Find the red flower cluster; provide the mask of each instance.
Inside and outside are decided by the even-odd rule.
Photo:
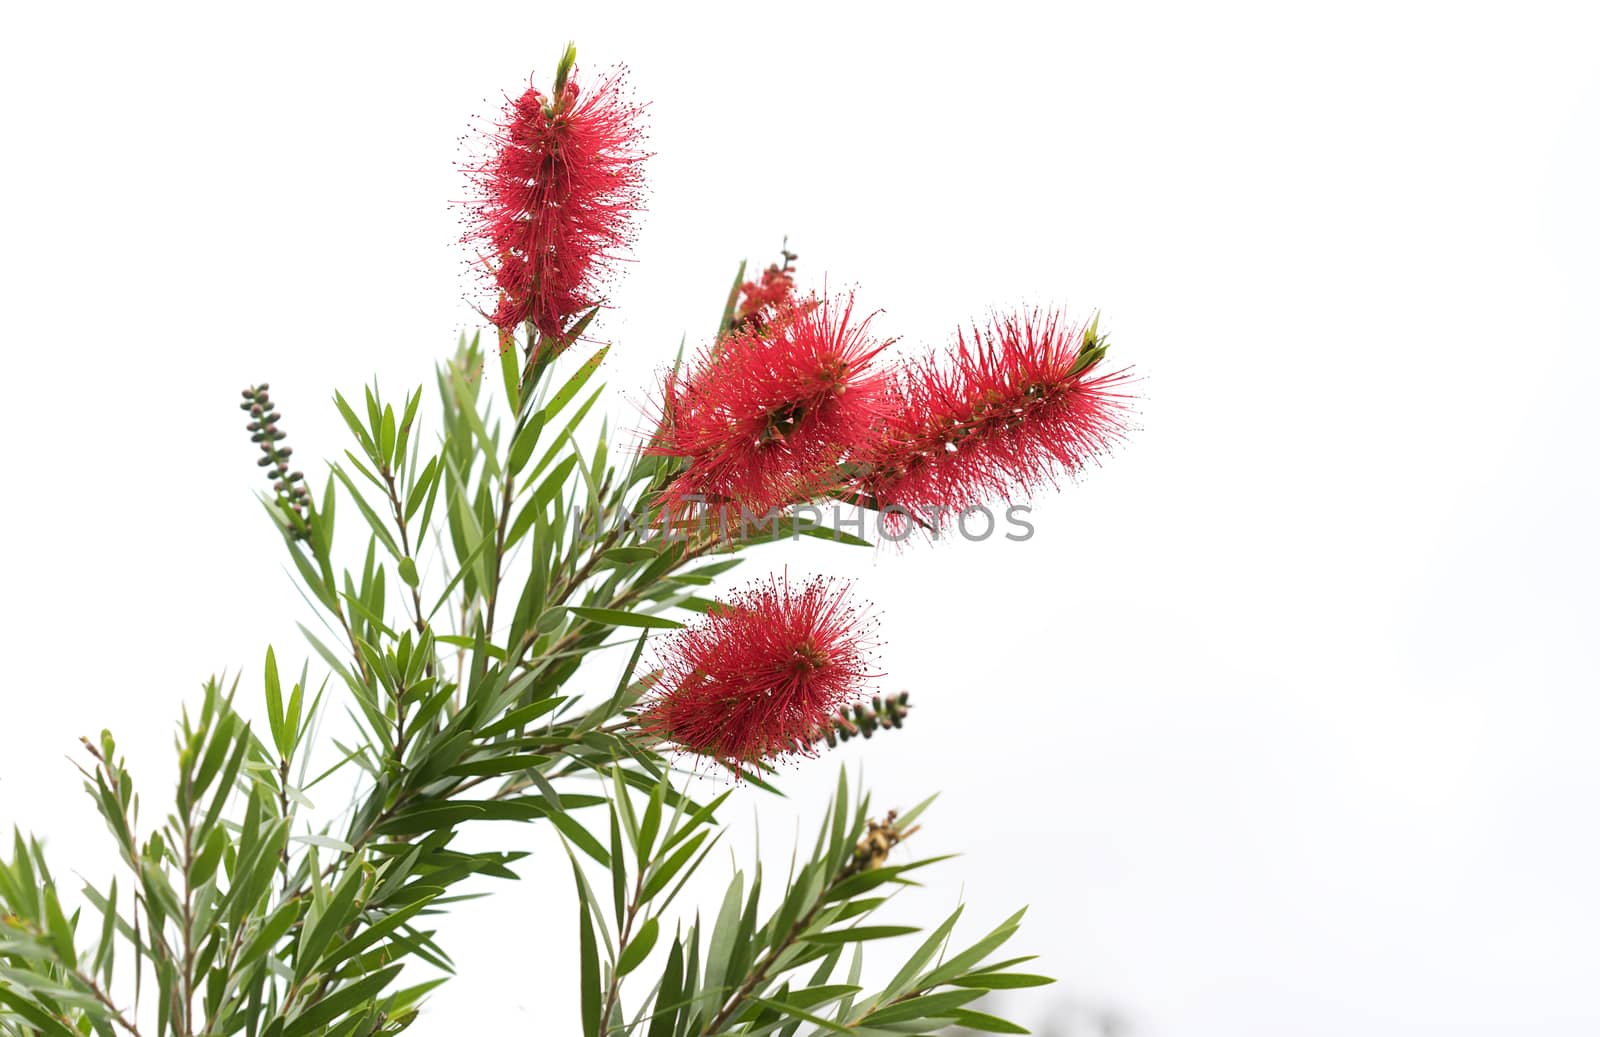
[[[876,645],[873,620],[847,602],[848,583],[818,577],[793,588],[786,577],[751,587],[711,611],[698,623],[673,634],[665,644],[657,679],[638,720],[640,729],[693,752],[731,765],[810,752],[817,729],[827,727],[835,710],[860,697],[874,673],[870,656]]]
[[[759,281],[747,281],[742,284],[740,290],[742,296],[737,313],[737,320],[741,325],[763,327],[773,315],[793,303],[795,282],[792,266],[794,254],[785,251],[783,265],[771,264],[763,272]]]
[[[624,97],[620,74],[609,75],[586,93],[565,76],[571,61],[570,50],[558,74],[554,99],[531,87],[507,105],[502,121],[490,137],[495,152],[483,166],[469,170],[479,194],[467,239],[484,247],[499,301],[490,319],[503,333],[527,321],[545,336],[560,337],[574,317],[597,303],[606,263],[633,241],[635,217],[642,205],[642,108]]]
[[[907,512],[935,526],[965,508],[1055,483],[1060,474],[1074,476],[1127,432],[1127,371],[1093,374],[1105,351],[1095,325],[1072,328],[1055,313],[1035,311],[992,318],[989,326],[961,335],[943,364],[928,358],[906,366],[894,384],[884,418],[871,441],[860,446],[852,458],[862,473],[856,486],[865,501],[904,523]]]
[[[648,451],[686,459],[680,473],[659,498],[665,518],[679,522],[701,502],[711,507],[732,503],[757,515],[834,494],[883,512],[885,529],[913,522],[936,529],[970,506],[1006,499],[1077,474],[1127,433],[1128,372],[1095,373],[1106,349],[1095,325],[1074,327],[1052,310],[993,317],[988,325],[960,335],[947,356],[909,361],[891,374],[868,369],[887,344],[868,339],[865,324],[851,327],[849,299],[840,306],[820,299],[785,305],[765,329],[743,327],[705,352],[687,375],[668,377],[659,429]]]
[[[812,299],[785,305],[764,329],[745,327],[725,337],[703,352],[687,373],[675,372],[665,380],[658,431],[647,451],[687,459],[686,465],[661,498],[669,517],[682,517],[700,504],[741,506],[756,515],[813,498],[839,485],[837,463],[849,445],[870,436],[880,419],[885,377],[871,370],[872,361],[887,344],[868,336],[869,319],[852,324],[852,299]]]

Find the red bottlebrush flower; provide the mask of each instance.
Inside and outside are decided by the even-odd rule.
[[[748,320],[764,309],[777,307],[790,300],[794,287],[794,278],[788,269],[772,263],[763,273],[760,282],[748,281],[741,286],[742,299],[739,310],[739,318]]]
[[[874,620],[847,601],[849,583],[817,577],[796,587],[786,577],[750,587],[709,612],[702,620],[673,634],[666,643],[657,678],[638,721],[642,730],[698,754],[732,765],[812,752],[818,731],[840,707],[860,697],[868,680],[875,676],[870,655],[876,646]]]
[[[1123,437],[1128,430],[1127,372],[1093,373],[1106,350],[1095,324],[1074,328],[1054,312],[1029,311],[1015,316],[993,316],[988,327],[962,334],[943,365],[929,359],[908,366],[892,388],[885,418],[873,440],[852,454],[861,474],[857,484],[864,501],[884,512],[889,526],[915,519],[936,528],[963,509],[1056,482],[1060,475],[1074,476]]]
[[[745,281],[740,288],[742,297],[737,312],[736,319],[740,325],[763,327],[772,315],[793,304],[795,282],[792,262],[798,257],[784,248],[782,265],[774,263],[768,266],[758,281]]]
[[[489,136],[495,151],[489,161],[468,171],[479,194],[466,239],[482,247],[499,301],[489,320],[503,332],[529,321],[543,336],[561,337],[574,317],[597,303],[607,264],[634,240],[636,216],[642,206],[642,108],[625,97],[620,73],[611,74],[584,92],[566,76],[573,53],[569,51],[558,74],[554,100],[532,87],[507,104],[500,124]]]
[[[851,444],[862,440],[878,422],[885,376],[871,370],[872,361],[887,344],[867,335],[871,318],[852,324],[852,298],[840,300],[812,299],[784,308],[764,330],[748,327],[726,336],[702,353],[688,373],[676,372],[665,380],[659,427],[646,451],[689,459],[686,467],[660,497],[668,516],[677,517],[693,511],[697,502],[735,505],[758,515],[810,499],[839,486],[837,467]]]

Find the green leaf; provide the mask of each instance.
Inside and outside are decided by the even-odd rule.
[[[473,573],[473,567],[481,561],[486,549],[492,542],[486,538],[479,538],[472,541],[472,546],[459,561],[460,568],[447,584],[438,599],[429,611],[428,618],[432,618],[449,599],[456,586]],[[472,535],[476,536],[475,529]]]
[[[938,798],[939,793],[934,793],[900,816],[897,820],[895,826],[897,830],[904,831]]]
[[[638,840],[638,866],[643,867],[649,859],[660,824],[667,785],[667,779],[664,774],[653,790],[641,821]]]
[[[514,343],[508,348],[500,348],[499,356],[503,385],[512,414],[520,413],[521,408],[519,359],[518,350]]]
[[[379,434],[378,438],[379,454],[378,460],[382,462],[384,467],[392,467],[394,459],[393,453],[396,444],[397,430],[397,422],[392,406],[385,405],[379,426]]]
[[[675,938],[665,966],[654,1006],[654,1016],[646,1037],[671,1037],[676,1031],[676,1022],[683,1006],[679,1004],[683,990],[683,947],[681,939]]]
[[[741,261],[728,295],[719,325],[718,336],[724,334],[732,327],[746,273],[748,261]]]
[[[0,985],[0,1004],[10,1008],[38,1029],[40,1033],[58,1037],[81,1037],[78,1033],[38,1006],[25,998],[21,992],[6,985]]]
[[[68,921],[61,907],[53,885],[46,885],[42,890],[45,908],[48,935],[59,959],[69,967],[75,967],[78,962],[73,940],[73,926]]]
[[[720,999],[722,991],[741,978],[729,975],[727,967],[733,955],[735,939],[740,927],[744,888],[744,877],[741,871],[735,875],[727,890],[712,932],[705,964],[705,991]]]
[[[883,925],[885,926],[861,926],[838,930],[832,930],[801,936],[804,942],[829,945],[889,938],[920,932],[919,927],[907,926]]]
[[[403,963],[392,965],[364,977],[337,990],[297,1017],[284,1028],[284,1037],[308,1037],[363,1003],[373,1000],[403,969]]]
[[[408,587],[418,587],[419,577],[415,563],[411,557],[402,557],[398,564],[399,574]]]
[[[597,1035],[599,1022],[600,1002],[600,985],[598,953],[588,901],[580,897],[580,1002],[584,1035]],[[583,883],[579,875],[580,888]],[[574,862],[575,872],[578,865]]]
[[[750,996],[749,1000],[753,1003],[777,1012],[781,1015],[798,1018],[831,1033],[850,1034],[857,1032],[850,1028],[807,1012],[795,1005],[772,999]]]
[[[304,900],[291,900],[279,907],[263,921],[239,956],[240,965],[248,964],[263,958],[289,930],[305,906]]]
[[[622,835],[619,824],[617,804],[612,803],[609,810],[610,850],[611,865],[608,869],[612,878],[615,922],[619,934],[623,929],[627,895],[626,890],[627,877],[623,849]]]
[[[335,396],[336,405],[351,431],[369,457],[376,453],[376,446],[356,415],[342,394],[336,391]]]
[[[467,761],[450,768],[446,773],[458,776],[494,776],[518,773],[549,762],[552,757],[533,753],[520,753],[504,756],[494,756]]]
[[[837,908],[833,916],[836,921],[842,921],[872,912],[882,905],[887,901],[888,897],[867,897],[853,900]]]
[[[351,940],[343,941],[332,949],[324,960],[324,967],[330,969],[350,958],[361,953],[392,933],[433,902],[434,897],[419,897],[389,914],[366,928]]]
[[[733,790],[729,788],[704,805],[699,807],[680,825],[676,826],[674,832],[663,844],[663,850],[669,849],[689,836],[701,825],[715,820],[714,813],[731,794]]]
[[[559,707],[569,700],[561,697],[551,697],[513,710],[501,719],[482,728],[477,733],[480,738],[486,740],[513,731],[519,731],[533,720]]]
[[[786,1003],[808,1009],[819,1006],[860,991],[861,987],[849,984],[831,984],[814,986],[793,991],[785,995]]]
[[[603,556],[608,560],[624,565],[647,561],[655,558],[660,553],[651,548],[643,547],[617,547],[606,551]]]
[[[303,663],[301,680],[295,684],[291,691],[285,720],[290,739],[290,751],[298,746],[302,735],[301,724],[304,694],[304,684],[307,668]],[[312,710],[314,715],[321,695],[320,689],[313,701]]]
[[[318,834],[293,835],[292,841],[306,845],[348,853],[353,852],[355,848],[343,840],[328,835]]]
[[[634,613],[616,609],[569,606],[567,611],[589,621],[615,626],[628,626],[653,629],[674,629],[681,628],[683,624],[665,618]]]
[[[576,821],[563,812],[553,812],[549,814],[550,820],[561,832],[564,836],[603,866],[609,869],[611,865],[611,858],[599,841]]]
[[[342,483],[374,534],[393,558],[402,558],[402,553],[389,531],[385,522],[366,501],[353,482],[340,465],[334,464],[329,467],[334,476]]]
[[[900,996],[913,988],[917,974],[931,960],[948,937],[964,909],[959,905],[954,912],[939,926],[929,936],[919,948],[906,962],[884,990],[884,998],[890,1000]]]
[[[222,827],[211,828],[200,851],[193,861],[189,870],[189,882],[196,887],[202,886],[211,878],[222,858],[224,851],[229,845],[228,833]]]
[[[561,450],[568,437],[600,397],[603,386],[592,393],[569,419],[561,434],[534,465],[530,471],[530,478],[538,476],[551,462]]]
[[[647,630],[641,632],[628,662],[619,678],[618,684],[606,708],[604,716],[608,717],[616,714],[628,689],[643,651],[648,634]],[[631,821],[631,804],[624,798],[623,805],[629,812],[630,833],[637,841],[637,832]],[[597,715],[595,723],[600,722]],[[620,785],[617,792],[621,794]]]
[[[425,995],[445,983],[450,978],[446,976],[426,981],[403,989],[385,998],[375,1010],[392,1021],[398,1022],[400,1029],[408,1024],[407,1013],[413,1013]],[[362,1030],[358,1027],[350,1031],[348,1037],[357,1037],[358,1034],[370,1032]],[[346,1037],[346,1034],[330,1034],[329,1037]],[[367,1026],[374,1026],[377,1022],[367,1022]]]
[[[664,889],[674,876],[688,861],[708,836],[710,832],[702,831],[694,835],[651,873],[643,890],[643,899],[647,901],[652,899]]]
[[[552,502],[557,500],[566,481],[578,463],[577,456],[569,456],[545,474],[534,493],[528,508],[538,507],[541,511]]]
[[[841,764],[837,780],[837,786],[832,806],[833,812],[829,835],[829,851],[830,871],[842,865],[849,850],[846,832],[848,822],[849,800],[848,784],[845,769]]]
[[[1015,913],[971,947],[943,963],[940,967],[924,978],[923,983],[927,986],[935,986],[950,982],[966,973],[1015,934],[1026,908]]]
[[[584,362],[552,396],[539,414],[544,424],[557,416],[584,386],[601,364],[609,350],[609,345],[601,348]]]
[[[970,1030],[993,1033],[1010,1034],[1031,1034],[1029,1030],[1007,1020],[981,1012],[965,1009],[956,1009],[950,1016],[956,1024]]]
[[[351,867],[337,886],[325,909],[321,913],[313,929],[302,940],[296,951],[296,963],[303,969],[308,969],[319,961],[321,955],[333,939],[335,933],[346,926],[354,915],[356,899],[364,883],[365,873],[361,867]]]
[[[981,972],[949,981],[957,986],[990,990],[1026,988],[1051,984],[1057,981],[1053,978],[1034,974]]]
[[[102,912],[103,917],[101,934],[91,972],[100,974],[104,982],[109,985],[112,975],[117,924],[120,920],[117,911],[118,890],[117,880],[113,877],[106,898],[97,906]]]
[[[414,484],[408,494],[405,504],[404,517],[409,522],[422,507],[424,503],[432,500],[437,493],[442,467],[439,462],[439,458],[435,456],[430,458],[417,476]],[[423,525],[428,525],[425,517]]]
[[[459,802],[427,805],[397,815],[384,822],[378,830],[385,834],[413,834],[449,828],[466,821],[484,816],[484,806],[475,802]]]
[[[287,722],[282,695],[280,680],[273,650],[269,644],[266,656],[264,676],[269,728],[275,745],[281,757],[287,757],[292,747],[292,739]]]
[[[622,976],[634,970],[646,957],[655,944],[659,934],[659,924],[657,918],[652,917],[645,922],[623,950],[617,962],[617,975]]]
[[[542,413],[535,416],[518,431],[512,445],[508,460],[508,469],[511,474],[517,474],[525,466],[538,442],[546,420]]]
[[[404,461],[410,435],[422,396],[422,389],[420,385],[415,392],[408,393],[404,413],[400,423],[398,439],[395,451],[396,461]]]
[[[906,872],[951,858],[956,855],[942,855],[917,861],[904,865],[889,865],[856,874],[832,888],[826,898],[829,902],[850,898],[889,882],[911,885],[915,885],[914,881],[900,877]]]
[[[470,391],[460,369],[452,364],[448,373],[451,384],[460,403],[459,413],[481,446],[476,455],[481,458],[487,471],[497,478],[500,474],[494,440],[489,434],[477,409],[475,393]]]
[[[869,1026],[877,1026],[922,1019],[947,1019],[964,1004],[983,996],[983,992],[970,990],[956,990],[929,994],[908,998],[872,1011],[864,1019]]]

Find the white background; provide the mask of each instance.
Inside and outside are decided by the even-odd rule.
[[[915,692],[909,729],[848,751],[887,806],[945,792],[917,840],[923,852],[965,849],[898,909],[928,921],[965,891],[972,936],[1023,901],[1033,906],[1019,943],[1063,982],[1007,1007],[1044,1031],[1094,1034],[1068,1017],[1105,1008],[1150,1037],[1600,1033],[1596,705],[1596,312],[1600,99],[1589,5],[1448,4],[974,6],[754,3],[699,9],[567,4],[293,5],[16,5],[4,15],[0,252],[7,674],[0,739],[0,817],[46,836],[61,873],[104,879],[110,850],[67,762],[79,734],[113,727],[140,773],[150,820],[165,801],[171,724],[208,673],[243,669],[253,695],[266,642],[298,659],[294,620],[307,618],[264,515],[236,391],[266,377],[307,466],[344,449],[330,391],[421,384],[473,317],[457,231],[459,136],[576,39],[587,71],[625,60],[652,117],[651,213],[604,325],[613,416],[629,428],[653,368],[711,327],[736,261],[767,262],[787,233],[810,283],[855,284],[885,331],[930,346],[988,306],[1041,301],[1103,312],[1114,356],[1143,372],[1143,428],[1106,468],[1037,505],[1034,540],[935,546],[898,554],[780,549],[749,564],[853,574],[882,614],[888,686]],[[555,844],[514,831],[534,852],[527,879],[465,909],[442,934],[462,965],[416,1032],[562,1032],[575,1020],[570,876]],[[729,818],[747,837],[758,805],[769,845],[818,816],[837,761],[793,767],[790,805],[742,792]]]

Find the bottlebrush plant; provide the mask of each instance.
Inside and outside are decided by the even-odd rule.
[[[287,672],[268,648],[257,702],[245,709],[238,680],[213,679],[177,726],[177,783],[170,809],[147,813],[111,733],[84,740],[81,774],[121,860],[72,896],[60,889],[37,841],[18,835],[0,870],[0,1034],[289,1037],[396,1033],[413,1024],[451,965],[434,920],[480,878],[515,879],[518,853],[464,850],[459,835],[483,820],[540,826],[572,859],[582,1033],[667,1037],[720,1034],[1026,1032],[973,1006],[988,991],[1049,983],[998,954],[1019,927],[1020,911],[968,945],[951,942],[960,909],[904,948],[885,986],[863,985],[866,944],[923,930],[877,917],[926,860],[905,855],[928,802],[878,815],[842,775],[811,850],[776,888],[757,870],[732,876],[720,905],[698,914],[677,900],[723,833],[718,811],[737,784],[772,789],[779,758],[808,766],[841,740],[904,726],[910,698],[881,692],[875,621],[841,577],[768,574],[712,600],[707,589],[764,541],[804,534],[861,545],[864,540],[817,523],[819,501],[876,511],[881,532],[935,536],[966,509],[1017,502],[1094,462],[1129,429],[1125,373],[1104,371],[1105,337],[1050,311],[992,315],[943,354],[913,355],[882,336],[851,298],[801,292],[792,252],[750,281],[741,269],[721,308],[720,332],[657,385],[655,427],[618,456],[604,433],[582,445],[602,390],[590,385],[610,346],[594,346],[612,265],[632,241],[643,198],[641,112],[616,76],[580,81],[569,46],[550,89],[513,97],[470,176],[477,189],[467,240],[483,276],[491,346],[467,338],[437,373],[437,405],[426,413],[423,394],[334,396],[353,440],[316,494],[296,464],[268,384],[247,387],[240,403],[271,486],[263,501],[323,631],[305,629],[312,660]],[[588,658],[614,645],[628,652],[621,679],[600,688]],[[312,806],[347,791],[354,797],[342,812]]]

